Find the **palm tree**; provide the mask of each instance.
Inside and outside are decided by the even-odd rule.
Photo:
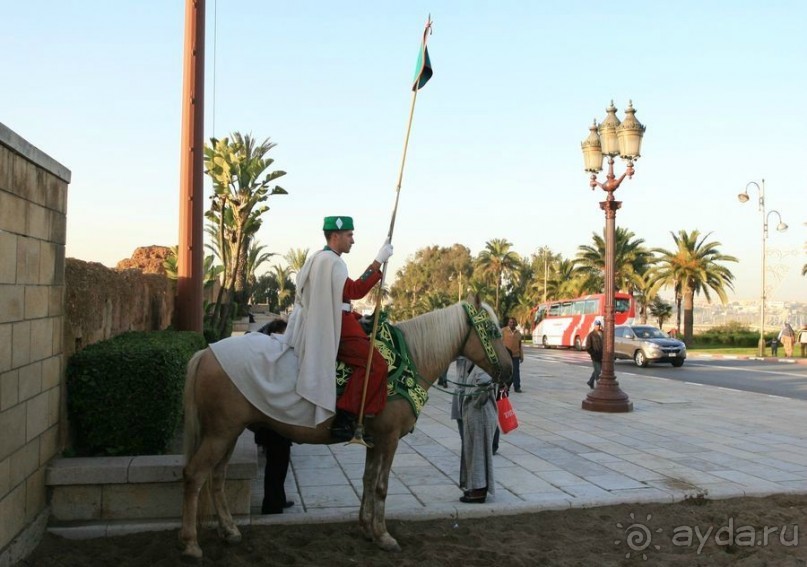
[[[290,249],[283,257],[287,263],[290,270],[291,274],[297,274],[301,270],[307,259],[309,252],[309,247],[304,249]]]
[[[578,268],[573,260],[565,259],[558,262],[556,271],[553,280],[555,290],[554,299],[574,298],[584,294],[587,278],[581,275]]]
[[[530,285],[528,291],[535,300],[535,304],[544,302],[551,298],[554,291],[552,287],[553,279],[552,272],[555,271],[556,265],[562,258],[560,254],[553,254],[548,246],[544,246],[531,256],[530,263],[532,270],[536,277]]]
[[[493,291],[487,281],[476,277],[472,277],[467,287],[468,292],[479,296],[482,301],[489,303],[489,298]]]
[[[514,251],[510,250],[512,243],[504,239],[493,239],[485,243],[487,244],[485,250],[481,251],[477,259],[477,263],[483,274],[490,275],[495,282],[495,311],[499,316],[499,301],[502,284],[504,279],[510,276],[520,263],[520,256]]]
[[[529,297],[521,296],[517,304],[510,310],[509,314],[516,319],[517,323],[521,325],[523,329],[531,330],[533,323],[531,319],[532,310],[535,306],[535,304]]]
[[[664,323],[672,314],[672,306],[657,296],[656,296],[648,307],[650,314],[655,318],[658,323],[659,328],[662,328]]]
[[[290,276],[291,276],[291,271],[289,267],[283,267],[275,264],[272,268],[271,276],[272,275],[276,283],[278,291],[277,295],[278,299],[278,308],[280,312],[291,304],[293,293]]]
[[[654,269],[652,289],[657,290],[663,286],[680,286],[684,315],[684,341],[689,344],[692,340],[693,324],[694,296],[699,293],[703,293],[707,301],[711,301],[710,290],[715,292],[724,305],[727,301],[726,289],[733,289],[734,276],[729,269],[718,262],[738,262],[736,258],[720,252],[721,243],[716,241],[706,242],[712,233],[701,236],[698,230],[690,232],[680,229],[678,235],[671,233],[676,246],[675,250],[653,249],[659,256],[657,264]]]
[[[214,265],[215,260],[213,255],[208,255],[204,257],[203,270],[203,286],[205,289],[209,288],[213,285],[223,269],[223,266]],[[163,263],[163,267],[169,280],[177,280],[178,276],[178,270],[177,265],[178,259],[177,254],[178,246],[172,246],[170,254],[166,257]]]
[[[615,234],[614,280],[616,291],[623,291],[631,294],[644,285],[643,276],[652,261],[652,253],[643,246],[644,240],[635,237],[633,231],[617,226]],[[601,275],[605,273],[606,245],[605,238],[593,232],[593,246],[587,245],[579,246],[575,264],[594,281],[602,282],[602,287],[593,291],[598,292],[605,286]]]
[[[252,241],[248,250],[246,266],[247,282],[250,293],[252,288],[257,280],[255,273],[259,267],[276,254],[262,251],[266,248],[264,245],[259,245],[257,241]]]
[[[259,144],[250,136],[236,132],[232,134],[232,140],[211,138],[210,143],[205,145],[204,152],[206,172],[213,182],[212,206],[205,216],[218,227],[218,240],[216,244],[224,267],[225,306],[218,305],[214,317],[223,335],[233,299],[245,308],[247,299],[247,264],[250,242],[262,224],[261,216],[270,209],[265,203],[271,195],[287,194],[286,190],[271,183],[286,174],[283,170],[267,171],[275,161],[266,155],[276,145],[267,139]]]

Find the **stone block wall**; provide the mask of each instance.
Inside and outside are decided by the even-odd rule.
[[[66,205],[70,171],[0,123],[0,566],[11,564],[25,556],[37,539],[36,533],[42,529],[46,508],[45,470],[48,464],[59,450],[59,424],[63,385],[64,267],[66,231]]]

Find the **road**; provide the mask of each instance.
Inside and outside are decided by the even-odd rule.
[[[674,368],[669,364],[658,364],[643,368],[636,367],[630,360],[618,360],[615,364],[615,373],[618,379],[620,375],[649,376],[697,384],[701,384],[796,399],[807,400],[807,365],[782,362],[736,359],[706,358],[692,357],[680,368]],[[590,362],[587,353],[561,349],[545,349],[538,347],[527,347],[524,354],[528,357],[545,358],[570,364],[589,366]]]

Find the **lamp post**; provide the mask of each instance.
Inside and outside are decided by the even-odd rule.
[[[457,301],[460,302],[462,299],[462,272],[458,271],[455,275],[451,275],[448,279],[450,283],[451,282],[457,280],[458,284],[458,297]],[[456,278],[455,277],[456,274]]]
[[[599,126],[594,121],[587,139],[581,143],[586,171],[591,173],[590,186],[593,190],[598,186],[607,193],[606,200],[599,203],[605,215],[605,309],[603,357],[600,379],[581,404],[584,410],[615,413],[632,411],[633,405],[625,392],[621,390],[614,374],[614,355],[615,235],[615,216],[622,203],[615,200],[614,194],[626,176],[632,178],[634,171],[634,161],[640,157],[640,147],[645,128],[635,117],[635,112],[631,101],[625,111],[625,118],[621,123],[616,116],[616,109],[611,101],[606,117]],[[627,162],[626,171],[617,179],[614,173],[614,158],[617,154]],[[597,175],[602,169],[604,156],[608,156],[608,172],[604,183],[597,182]]]
[[[738,195],[738,199],[741,203],[745,203],[749,201],[748,188],[754,185],[758,191],[758,208],[761,213],[763,223],[762,230],[762,282],[760,316],[760,337],[758,343],[758,355],[764,358],[766,344],[764,336],[766,295],[766,243],[768,236],[768,228],[769,216],[775,213],[780,221],[775,229],[779,232],[784,232],[788,227],[782,220],[781,214],[777,210],[772,210],[766,213],[764,191],[765,183],[763,178],[760,185],[753,181],[748,183],[744,191]]]

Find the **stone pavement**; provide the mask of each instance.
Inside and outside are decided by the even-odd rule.
[[[510,395],[520,423],[518,430],[502,436],[495,462],[496,495],[483,504],[460,504],[458,486],[460,441],[455,422],[450,419],[450,394],[433,390],[413,433],[401,439],[390,477],[386,514],[389,519],[422,519],[479,516],[639,502],[673,502],[689,497],[723,498],[793,492],[807,493],[807,433],[803,424],[807,402],[778,397],[641,376],[617,364],[617,378],[635,406],[632,413],[610,414],[583,411],[580,406],[588,390],[589,364],[572,365],[541,356],[541,350],[527,347],[522,372],[523,393]],[[281,515],[261,515],[263,462],[259,462],[259,476],[253,487],[251,523],[260,524],[356,520],[360,499],[365,449],[357,445],[338,444],[330,446],[294,445],[286,488],[295,505]]]

